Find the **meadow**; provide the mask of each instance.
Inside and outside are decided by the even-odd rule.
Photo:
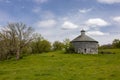
[[[0,80],[120,80],[120,49],[107,49],[102,51],[108,51],[116,53],[114,54],[97,54],[93,55],[87,54],[88,55],[78,54],[66,54],[62,51],[58,51],[46,53],[38,54],[34,54],[24,57],[21,59],[17,61],[14,59],[2,61],[0,61]]]

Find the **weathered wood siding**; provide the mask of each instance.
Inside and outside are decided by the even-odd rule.
[[[98,52],[98,43],[96,42],[72,42],[73,47],[74,45],[75,51],[75,52],[79,53],[88,54],[97,54]]]

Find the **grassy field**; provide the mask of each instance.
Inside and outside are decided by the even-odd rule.
[[[1,61],[0,64],[0,80],[120,80],[120,50],[118,49],[113,49],[109,50],[104,50],[107,51],[115,52],[117,54],[103,54],[91,55],[73,54],[64,54],[62,51],[52,52],[41,54],[37,54],[28,56],[18,61],[13,60],[5,61]]]

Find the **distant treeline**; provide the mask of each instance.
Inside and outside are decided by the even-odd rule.
[[[110,44],[108,44],[104,45],[98,47],[101,49],[109,49],[116,48],[120,48],[120,40],[118,39],[114,39],[112,43]]]
[[[33,28],[28,26],[23,23],[8,23],[8,25],[4,27],[3,26],[1,30],[0,31],[0,60],[4,60],[13,58],[17,58],[15,59],[18,60],[24,56],[32,54],[40,54],[40,53],[53,51],[60,50],[64,50],[66,52],[73,52],[73,49],[70,43],[70,40],[69,39],[65,39],[63,42],[57,41],[56,41],[53,43],[52,43],[49,41],[43,38],[41,34],[35,33],[34,29]]]

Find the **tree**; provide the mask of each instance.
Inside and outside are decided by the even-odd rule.
[[[99,46],[99,49],[112,49],[113,47],[113,45],[111,44],[107,44]]]
[[[63,42],[64,42],[64,47],[66,51],[70,46],[70,40],[66,38]]]
[[[114,39],[112,44],[114,48],[120,48],[120,40],[118,39]]]
[[[53,43],[53,50],[56,50],[54,51],[58,50],[62,50],[64,48],[64,44],[62,42],[56,41]]]
[[[7,51],[7,53],[11,54],[15,54],[16,56],[16,60],[20,59],[20,54],[22,49],[26,46],[33,40],[33,35],[32,37],[33,33],[33,29],[31,27],[27,27],[25,24],[21,23],[9,23],[5,28],[4,27],[0,33],[1,40],[0,38],[0,40],[5,42],[2,44],[6,44],[7,45],[3,45],[6,47]]]
[[[69,39],[65,39],[64,42],[64,46],[66,53],[74,53],[75,51],[74,47],[71,43]]]
[[[47,40],[46,40],[39,34],[35,34],[37,35],[33,38],[35,38],[33,42],[31,43],[32,51],[33,53],[37,53],[48,52],[51,50],[51,43]]]
[[[49,52],[51,49],[51,43],[47,40],[42,40],[39,46],[40,48],[39,47],[40,51],[41,52]]]
[[[7,59],[11,57],[11,54],[9,54],[8,48],[9,50],[8,46],[8,42],[4,40],[1,40],[0,41],[0,60],[2,60]],[[1,39],[1,35],[0,38]]]

